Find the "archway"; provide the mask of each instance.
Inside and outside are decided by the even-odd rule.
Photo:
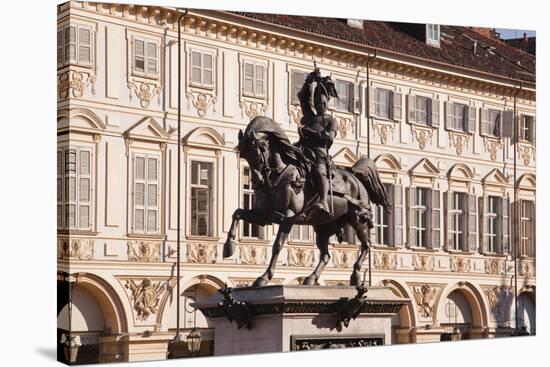
[[[530,335],[536,335],[536,311],[535,300],[534,296],[532,292],[524,292],[519,295],[517,300],[518,310],[518,326],[526,328]]]
[[[391,336],[391,344],[402,344],[415,342],[413,334],[413,329],[416,325],[416,321],[415,317],[416,313],[414,309],[413,303],[409,303],[401,308],[399,312],[392,317],[391,324],[392,331]],[[399,282],[393,280],[385,279],[380,282],[380,286],[387,286],[392,292],[392,293],[398,297],[403,298],[414,299]]]

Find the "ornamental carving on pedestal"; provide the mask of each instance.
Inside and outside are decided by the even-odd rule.
[[[85,260],[89,260],[93,259],[94,251],[94,240],[82,239],[70,239],[65,237],[63,238],[58,238],[57,241],[58,259]]]
[[[267,111],[268,105],[264,102],[260,102],[243,100],[239,103],[242,113],[243,118],[243,113],[244,113],[251,119],[258,116],[263,116]]]
[[[487,299],[491,313],[492,319],[496,321],[503,321],[507,320],[507,312],[510,306],[511,302],[513,298],[513,292],[511,287],[503,286],[496,286],[492,287],[482,287],[484,293]]]
[[[161,243],[156,241],[128,241],[128,261],[145,262],[160,262]]]
[[[375,119],[373,122],[373,126],[375,130],[378,134],[380,138],[381,144],[387,144],[390,134],[393,134],[393,130],[394,128],[393,123],[385,123],[377,122]]]
[[[412,128],[413,135],[419,144],[419,146],[421,150],[425,149],[426,145],[430,142],[432,141],[433,134],[433,130],[430,128],[425,128],[414,125],[411,125],[411,130]]]
[[[187,260],[192,263],[215,263],[217,259],[218,253],[217,244],[213,243],[212,244],[206,243],[187,243]]]
[[[300,126],[300,122],[303,116],[303,114],[301,109],[299,106],[291,105],[290,104],[288,113],[291,118],[291,119],[296,125]]]
[[[189,101],[191,101],[193,105],[197,110],[199,117],[204,117],[210,104],[212,104],[214,112],[215,111],[216,97],[214,95],[201,92],[192,91],[185,94],[188,100],[188,108],[189,106]]]
[[[69,91],[71,91],[71,95],[75,98],[79,98],[83,96],[84,90],[91,84],[91,92],[94,96],[96,91],[95,88],[96,76],[91,73],[83,72],[72,70],[68,70],[58,75],[58,97],[61,99],[65,99],[69,97]]]
[[[160,104],[160,98],[161,86],[144,82],[134,81],[130,81],[126,84],[129,89],[129,97],[132,101],[133,92],[140,101],[141,108],[147,109],[152,98],[156,95],[158,103]]]
[[[461,155],[466,144],[467,145],[468,144],[470,135],[466,134],[460,133],[452,131],[449,131],[449,139],[452,146],[454,145],[456,152],[457,155]]]
[[[355,251],[345,250],[333,250],[332,253],[332,260],[335,268],[351,268],[353,265],[355,261],[356,257],[356,253]]]
[[[495,161],[497,157],[497,154],[498,150],[502,149],[502,142],[498,139],[490,138],[485,136],[484,141],[486,149],[490,154],[491,160]]]
[[[504,274],[504,262],[501,260],[494,258],[492,259],[486,259],[485,262],[485,272],[488,274],[492,274],[497,275]]]
[[[143,321],[147,320],[152,315],[157,313],[160,300],[162,294],[166,288],[162,281],[155,281],[147,278],[143,280],[138,284],[133,280],[127,280],[125,286],[125,287],[131,291],[131,299],[135,311],[136,311],[138,320]]]
[[[534,149],[531,145],[527,145],[519,144],[518,150],[519,150],[520,155],[524,162],[524,165],[529,165],[533,156]]]
[[[312,267],[314,264],[314,253],[313,249],[297,247],[288,247],[288,266],[307,267]]]
[[[466,273],[470,272],[471,266],[471,261],[469,258],[459,257],[451,257],[450,260],[450,265],[451,271],[455,272],[459,272]]]
[[[439,287],[432,286],[428,284],[424,284],[420,286],[416,286],[412,287],[415,300],[418,306],[418,310],[420,317],[427,318],[433,317],[434,306]]]
[[[241,264],[252,265],[261,265],[267,263],[267,247],[263,246],[241,245],[239,247],[239,259]]]
[[[416,254],[415,254],[413,258],[413,265],[416,271],[433,271],[434,269],[434,257],[430,255]]]
[[[385,252],[379,252],[374,254],[374,268],[381,270],[392,270],[396,269],[397,265],[397,258],[396,254]]]

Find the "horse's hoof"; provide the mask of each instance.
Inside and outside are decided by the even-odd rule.
[[[231,239],[227,239],[223,247],[223,258],[227,258],[233,256],[234,252],[235,254],[236,245],[237,245],[235,241]]]
[[[302,285],[315,285],[317,284],[316,277],[312,276],[309,276],[303,279]]]
[[[252,287],[261,287],[265,286],[270,282],[267,279],[262,277],[258,277],[254,282],[252,285]]]

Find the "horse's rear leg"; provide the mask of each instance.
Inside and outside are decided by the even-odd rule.
[[[313,273],[306,277],[303,281],[303,285],[316,285],[321,273],[330,260],[329,247],[329,240],[330,236],[327,232],[323,231],[318,231],[316,234],[316,243],[320,253],[319,261]]]
[[[350,223],[354,229],[359,240],[361,242],[360,251],[356,261],[353,266],[353,271],[350,278],[350,286],[357,286],[361,281],[361,270],[363,262],[366,256],[370,250],[370,230],[367,223],[362,223],[356,219]]]
[[[287,239],[293,224],[293,223],[285,219],[279,226],[278,232],[272,248],[272,254],[269,265],[265,272],[259,277],[255,280],[252,286],[255,287],[261,287],[267,285],[273,277],[276,264],[279,254],[283,247],[285,242]]]

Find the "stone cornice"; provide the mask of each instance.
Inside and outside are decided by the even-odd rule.
[[[239,45],[301,58],[303,60],[315,60],[322,64],[341,66],[365,73],[367,58],[375,51],[372,47],[319,35],[255,20],[224,11],[204,10],[190,10],[183,23],[183,32]],[[439,64],[429,60],[384,50],[376,50],[378,54],[377,59],[371,64],[374,72],[422,82],[462,91],[470,91],[484,95],[513,96],[514,88],[519,86],[519,81],[504,77],[448,64]],[[78,9],[103,15],[120,18],[166,29],[174,36],[177,29],[177,19],[180,13],[175,8],[137,5],[81,2],[71,1],[58,7],[58,14],[64,12],[67,8]],[[517,98],[535,101],[535,83],[524,82],[524,88]],[[326,46],[329,39],[331,47]]]

